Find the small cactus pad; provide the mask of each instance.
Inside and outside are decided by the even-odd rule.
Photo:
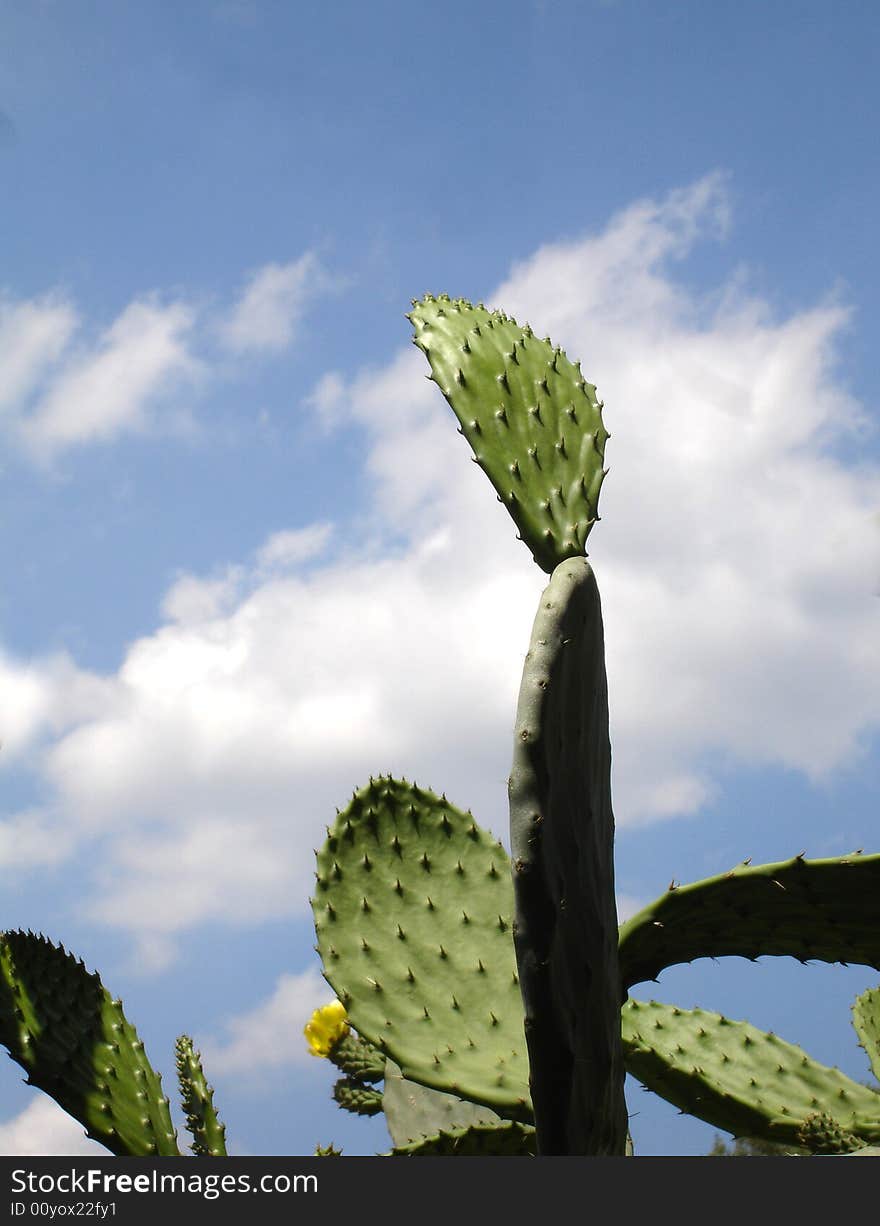
[[[867,1055],[875,1078],[880,1082],[880,988],[868,989],[857,998],[852,1009],[852,1019],[860,1043]]]
[[[383,1107],[389,1132],[395,1147],[418,1144],[430,1137],[478,1124],[496,1128],[504,1121],[491,1109],[440,1091],[423,1086],[404,1078],[392,1061],[388,1061],[384,1087]]]
[[[699,1009],[688,1011],[664,1004],[630,999],[622,1009],[622,1033],[627,1071],[653,1091],[679,1108],[733,1135],[801,1146],[816,1114],[832,1117],[836,1128],[867,1143],[880,1141],[880,1096],[838,1071],[811,1060],[802,1049],[748,1024]]]
[[[332,1097],[343,1108],[355,1114],[367,1116],[372,1116],[380,1113],[383,1109],[383,1093],[353,1077],[338,1079],[333,1088]]]
[[[356,1032],[391,1058],[408,1079],[489,1106],[510,1118],[531,1119],[522,1011],[511,934],[512,895],[509,859],[502,845],[477,826],[471,814],[461,812],[445,799],[407,782],[380,776],[358,792],[337,818],[317,859],[317,880],[313,908],[323,973],[345,1006]]]
[[[112,999],[97,974],[89,973],[82,962],[41,935],[9,930],[0,935],[0,1039],[11,1055],[26,1071],[28,1082],[44,1091],[85,1127],[87,1135],[118,1156],[180,1156],[167,1100],[162,1091],[160,1076],[153,1071],[136,1031],[125,1018],[120,1001]]]
[[[386,1074],[386,1057],[376,1047],[349,1031],[346,1035],[335,1043],[328,1054],[329,1059],[340,1069],[348,1075],[363,1083],[373,1083],[383,1080]]]
[[[595,387],[584,379],[579,364],[572,364],[563,351],[504,314],[458,299],[425,295],[408,316],[415,330],[413,342],[426,355],[435,381],[455,413],[476,460],[488,476],[539,566],[549,573],[565,558],[585,554],[585,540],[598,515],[598,498],[604,475],[605,431]]]
[[[494,1157],[507,1156],[526,1157],[535,1155],[535,1128],[515,1121],[504,1121],[498,1124],[475,1124],[442,1132],[437,1135],[394,1148],[390,1156],[425,1157],[471,1156],[478,1157]]]
[[[600,598],[593,571],[584,558],[572,558],[558,565],[541,597],[521,681],[509,791],[516,920],[514,938],[525,1011],[525,1026],[531,1065],[531,1088],[540,1154],[624,1154],[627,1126],[620,1030],[621,989],[618,966],[613,857],[614,820],[611,803],[607,688]]]
[[[193,1139],[191,1149],[194,1156],[226,1156],[225,1127],[220,1121],[213,1103],[213,1089],[207,1084],[202,1067],[200,1053],[195,1050],[192,1039],[186,1035],[182,1035],[177,1039],[175,1051],[179,1086],[186,1125]]]
[[[756,865],[746,862],[726,873],[687,885],[671,887],[665,894],[621,925],[619,949],[621,973],[626,988],[656,977],[665,967],[702,957],[784,955],[806,960],[863,964],[880,969],[880,855],[852,854],[844,857],[810,860],[799,855],[788,861]]]

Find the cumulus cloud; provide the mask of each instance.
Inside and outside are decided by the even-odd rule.
[[[245,1075],[271,1073],[281,1068],[305,1063],[312,1059],[303,1034],[304,1027],[315,1010],[333,1000],[332,990],[317,970],[311,968],[298,974],[287,973],[280,976],[270,997],[251,1010],[233,1017],[226,1022],[222,1036],[203,1043],[201,1049],[205,1065],[218,1075]]]
[[[212,309],[180,298],[165,301],[157,293],[138,295],[101,331],[91,335],[73,304],[58,292],[22,302],[0,295],[0,420],[10,437],[34,459],[44,463],[69,447],[110,442],[131,433],[174,432],[191,429],[191,395],[211,377],[229,377],[215,344],[238,354],[249,350],[273,355],[294,343],[304,312],[317,294],[338,285],[310,251],[288,264],[270,263],[255,271],[233,307]]]
[[[22,436],[32,450],[42,455],[73,444],[108,439],[126,431],[142,431],[148,423],[148,413],[157,400],[184,377],[192,378],[199,367],[188,346],[186,338],[194,323],[193,311],[181,302],[164,305],[152,300],[132,301],[103,333],[94,346],[69,359],[22,424]]]
[[[404,345],[382,368],[347,379],[333,371],[317,387],[314,412],[361,426],[374,494],[372,517],[353,539],[319,523],[273,534],[255,555],[211,576],[181,575],[165,598],[162,625],[132,645],[117,676],[105,678],[101,704],[58,732],[44,751],[46,777],[71,830],[102,839],[103,859],[87,904],[93,917],[154,939],[166,958],[176,933],[204,922],[255,923],[303,911],[323,825],[370,774],[391,770],[446,794],[503,837],[512,724],[523,657],[544,575],[538,571],[475,464],[415,350]],[[835,345],[848,313],[832,300],[781,319],[735,275],[710,295],[690,289],[673,264],[699,242],[719,240],[729,223],[724,181],[712,176],[688,189],[629,208],[597,235],[540,249],[487,298],[566,346],[607,401],[610,473],[589,547],[603,596],[611,703],[615,808],[619,826],[695,813],[713,792],[718,764],[780,765],[817,780],[854,761],[880,721],[880,637],[877,632],[879,466],[843,460],[840,443],[876,438],[869,414],[844,391],[835,369]]]
[[[86,1136],[82,1125],[61,1109],[53,1100],[42,1094],[35,1094],[33,1100],[16,1116],[0,1124],[0,1154],[7,1156],[107,1156],[107,1149]]]
[[[271,263],[264,266],[252,275],[239,299],[219,329],[223,341],[234,353],[283,349],[291,344],[307,304],[314,294],[327,287],[329,278],[313,253],[307,253],[299,259],[285,264]]]

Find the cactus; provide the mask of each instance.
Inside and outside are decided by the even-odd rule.
[[[530,1121],[522,1008],[511,940],[511,891],[508,859],[503,847],[479,828],[470,813],[463,813],[444,798],[406,782],[380,776],[355,794],[346,809],[339,814],[319,855],[313,907],[318,945],[325,975],[345,1007],[357,1033],[394,1060],[408,1079],[490,1106],[508,1117]]]
[[[860,1044],[867,1054],[875,1078],[880,1082],[880,987],[863,992],[856,1000],[852,1008],[852,1021]]]
[[[160,1076],[153,1071],[138,1035],[123,1014],[121,1002],[110,997],[99,978],[63,948],[32,932],[10,931],[0,935],[0,1038],[12,1057],[26,1070],[28,1083],[42,1089],[84,1126],[88,1135],[119,1156],[175,1156],[179,1154],[168,1102],[162,1091]]]
[[[191,1149],[194,1156],[226,1156],[225,1127],[220,1121],[213,1103],[213,1089],[207,1084],[202,1067],[200,1053],[196,1051],[191,1038],[181,1034],[176,1043],[176,1060],[179,1084],[186,1125],[193,1138]]]
[[[859,1144],[880,1141],[880,1095],[834,1070],[810,1059],[801,1049],[755,1027],[700,1009],[688,1011],[667,1005],[630,999],[622,1010],[622,1027],[627,1071],[677,1107],[735,1135],[822,1149],[814,1117],[823,1115],[834,1121],[833,1127],[854,1137]]]
[[[408,316],[414,327],[413,343],[426,355],[435,381],[455,414],[477,462],[486,473],[539,566],[550,574],[566,558],[583,555],[586,538],[598,517],[598,497],[605,475],[604,454],[607,438],[595,387],[584,379],[579,364],[572,364],[562,350],[505,315],[459,298],[425,295]]]
[[[621,970],[625,987],[655,978],[663,968],[700,957],[786,955],[805,961],[850,962],[880,968],[880,929],[876,922],[880,883],[880,855],[866,856],[858,852],[838,858],[807,860],[802,854],[784,862],[756,865],[745,862],[724,874],[683,887],[674,885],[663,895],[623,924],[620,933]]]
[[[611,806],[607,692],[602,621],[598,589],[591,568],[583,557],[559,563],[541,597],[523,673],[515,729],[513,765],[509,783],[510,821],[516,918],[514,938],[523,997],[539,1153],[555,1154],[623,1154],[627,1135],[620,1025],[621,988],[618,964],[613,858],[614,821]]]

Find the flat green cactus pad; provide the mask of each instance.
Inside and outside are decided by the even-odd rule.
[[[88,973],[81,961],[42,936],[10,930],[0,935],[0,1040],[26,1072],[28,1082],[49,1094],[62,1108],[82,1123],[88,1135],[119,1156],[179,1156],[168,1102],[136,1032],[124,1016],[120,1002],[109,995],[97,974]]]
[[[832,1128],[863,1143],[880,1142],[880,1096],[841,1073],[812,1060],[802,1049],[751,1025],[699,1009],[688,1011],[664,1004],[630,999],[622,1009],[622,1033],[627,1071],[649,1088],[680,1109],[734,1135],[794,1145],[808,1144],[818,1117],[824,1117],[823,1136]]]
[[[595,387],[584,379],[579,364],[571,363],[563,351],[504,314],[458,299],[425,295],[408,316],[415,330],[414,343],[425,353],[435,380],[454,412],[478,462],[488,476],[539,566],[550,574],[563,559],[585,554],[585,541],[598,515],[598,497],[605,474],[603,466],[607,438]]]
[[[472,816],[417,785],[382,777],[355,793],[348,807],[339,814],[317,859],[317,882],[313,906],[318,946],[325,976],[346,1008],[355,1031],[390,1057],[409,1080],[486,1105],[509,1118],[531,1119],[522,1008],[510,929],[512,902],[509,859],[502,845],[477,826]]]
[[[419,1145],[428,1138],[435,1138],[440,1134],[477,1125],[497,1127],[503,1123],[502,1119],[489,1108],[419,1084],[404,1078],[392,1061],[387,1061],[384,1084],[383,1107],[389,1132],[395,1147]]]
[[[514,1121],[504,1121],[498,1124],[475,1124],[449,1130],[393,1149],[390,1156],[429,1157],[466,1156],[485,1157],[514,1156],[523,1157],[535,1155],[535,1131],[533,1127]]]
[[[664,967],[702,957],[786,955],[802,959],[870,965],[880,969],[880,855],[854,854],[842,857],[811,860],[798,856],[788,861],[756,865],[746,862],[727,873],[670,890],[620,926],[619,945],[621,974],[626,988],[656,977]]]
[[[559,563],[541,597],[523,670],[517,713],[509,794],[516,916],[514,939],[525,1007],[525,1026],[531,1062],[531,1085],[540,1154],[624,1154],[627,1130],[620,1024],[621,991],[617,945],[618,933],[613,864],[614,821],[611,800],[607,690],[602,619],[598,588],[590,564],[581,557]]]
[[[857,998],[852,1009],[852,1018],[859,1042],[867,1054],[875,1078],[880,1082],[880,988],[868,989]]]

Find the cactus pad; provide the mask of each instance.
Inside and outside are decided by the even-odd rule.
[[[437,1135],[394,1148],[390,1156],[430,1157],[465,1156],[486,1157],[513,1156],[522,1157],[535,1155],[535,1129],[515,1121],[504,1121],[498,1124],[474,1124],[442,1132]]]
[[[880,1142],[880,1096],[841,1073],[812,1060],[802,1049],[753,1026],[699,1009],[687,1011],[669,1005],[630,999],[621,1012],[626,1069],[648,1088],[678,1107],[731,1134],[796,1145],[806,1144],[818,1115],[832,1118],[834,1129],[863,1143]]]
[[[563,559],[585,554],[585,540],[598,515],[598,498],[604,475],[605,431],[595,387],[584,379],[579,365],[570,362],[563,351],[504,314],[458,299],[425,295],[408,316],[415,330],[413,342],[426,355],[435,381],[455,413],[476,460],[488,476],[539,566],[550,574]]]
[[[664,967],[702,957],[784,955],[806,960],[863,964],[880,969],[880,855],[853,854],[845,857],[809,860],[799,856],[787,861],[758,865],[743,864],[727,873],[684,886],[674,887],[620,926],[620,970],[626,987],[655,978]]]
[[[43,936],[10,930],[0,935],[0,1039],[14,1059],[26,1070],[28,1083],[42,1089],[84,1126],[88,1135],[119,1156],[179,1156],[176,1137],[160,1078],[151,1067],[137,1033],[124,1016],[120,1002],[109,995],[97,974],[89,973],[81,961]]]
[[[574,557],[558,565],[541,597],[522,676],[509,793],[516,920],[514,938],[521,982],[539,1152],[543,1154],[624,1154],[627,1134],[627,1116],[623,1092],[624,1072],[620,1038],[621,989],[618,965],[613,856],[614,821],[611,804],[607,688],[600,597],[592,570],[584,559]]]
[[[502,1119],[491,1109],[440,1091],[423,1086],[404,1078],[394,1063],[388,1060],[384,1085],[383,1106],[390,1135],[396,1148],[421,1143],[426,1139],[478,1124],[493,1127],[500,1126]]]
[[[191,1147],[192,1153],[197,1156],[227,1156],[225,1141],[225,1127],[220,1121],[213,1103],[213,1090],[206,1081],[202,1066],[200,1053],[195,1050],[192,1039],[187,1035],[181,1035],[176,1042],[176,1060],[178,1079],[186,1125],[193,1139]]]
[[[868,989],[857,998],[852,1009],[852,1018],[859,1042],[867,1054],[875,1078],[880,1082],[880,988]]]
[[[491,1107],[509,1118],[531,1119],[522,1010],[511,937],[512,901],[509,860],[502,846],[444,798],[404,781],[380,776],[358,792],[337,819],[317,857],[317,880],[313,908],[323,973],[344,1005],[357,1033],[393,1060],[408,1079]]]

